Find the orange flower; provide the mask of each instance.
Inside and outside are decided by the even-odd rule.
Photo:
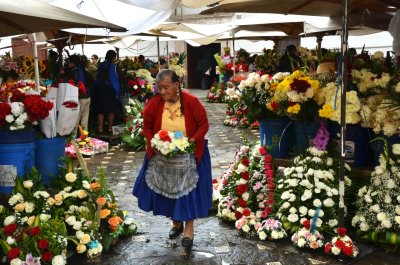
[[[109,227],[111,230],[116,231],[118,227],[119,224],[123,222],[123,220],[118,216],[114,216],[108,219]]]
[[[103,219],[110,215],[111,211],[108,209],[102,209],[100,212],[100,218]]]
[[[90,188],[93,190],[97,190],[101,188],[101,184],[98,182],[94,182],[90,184]]]
[[[97,204],[101,206],[104,206],[106,202],[107,201],[105,197],[99,197],[96,201]]]

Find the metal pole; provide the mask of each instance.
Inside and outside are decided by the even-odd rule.
[[[235,35],[232,31],[232,33],[233,41],[232,39],[233,45],[232,44],[233,51],[233,77],[235,74],[235,61],[236,57],[235,48]]]
[[[341,54],[342,58],[341,65],[341,82],[340,86],[341,90],[341,110],[340,125],[341,129],[340,144],[340,158],[339,181],[339,226],[342,227],[344,226],[344,211],[345,203],[344,205],[345,179],[345,149],[346,127],[346,95],[348,84],[347,54],[348,46],[348,12],[350,5],[348,0],[343,0],[343,16],[341,42]]]
[[[34,33],[32,33],[33,47],[34,65],[35,78],[35,82],[36,90],[39,91],[40,91],[39,76],[39,67],[38,60],[37,43],[36,34]]]
[[[160,51],[159,40],[159,36],[156,37],[157,45],[157,50],[158,64],[158,68],[160,72]]]

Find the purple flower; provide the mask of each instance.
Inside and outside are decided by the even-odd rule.
[[[317,133],[313,141],[314,144],[317,149],[323,151],[321,150],[326,150],[327,145],[329,141],[329,137],[330,135],[323,122],[320,123],[320,128],[319,128]]]

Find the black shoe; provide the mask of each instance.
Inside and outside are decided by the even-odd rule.
[[[193,239],[191,239],[188,237],[183,237],[181,243],[182,247],[189,248],[191,248],[193,245]]]
[[[176,238],[177,237],[182,233],[183,233],[183,225],[181,222],[179,227],[172,227],[170,231],[169,232],[169,238],[172,239]]]

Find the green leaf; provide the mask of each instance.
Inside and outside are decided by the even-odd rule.
[[[0,246],[4,254],[7,254],[8,252],[11,248],[5,240],[0,239]]]

